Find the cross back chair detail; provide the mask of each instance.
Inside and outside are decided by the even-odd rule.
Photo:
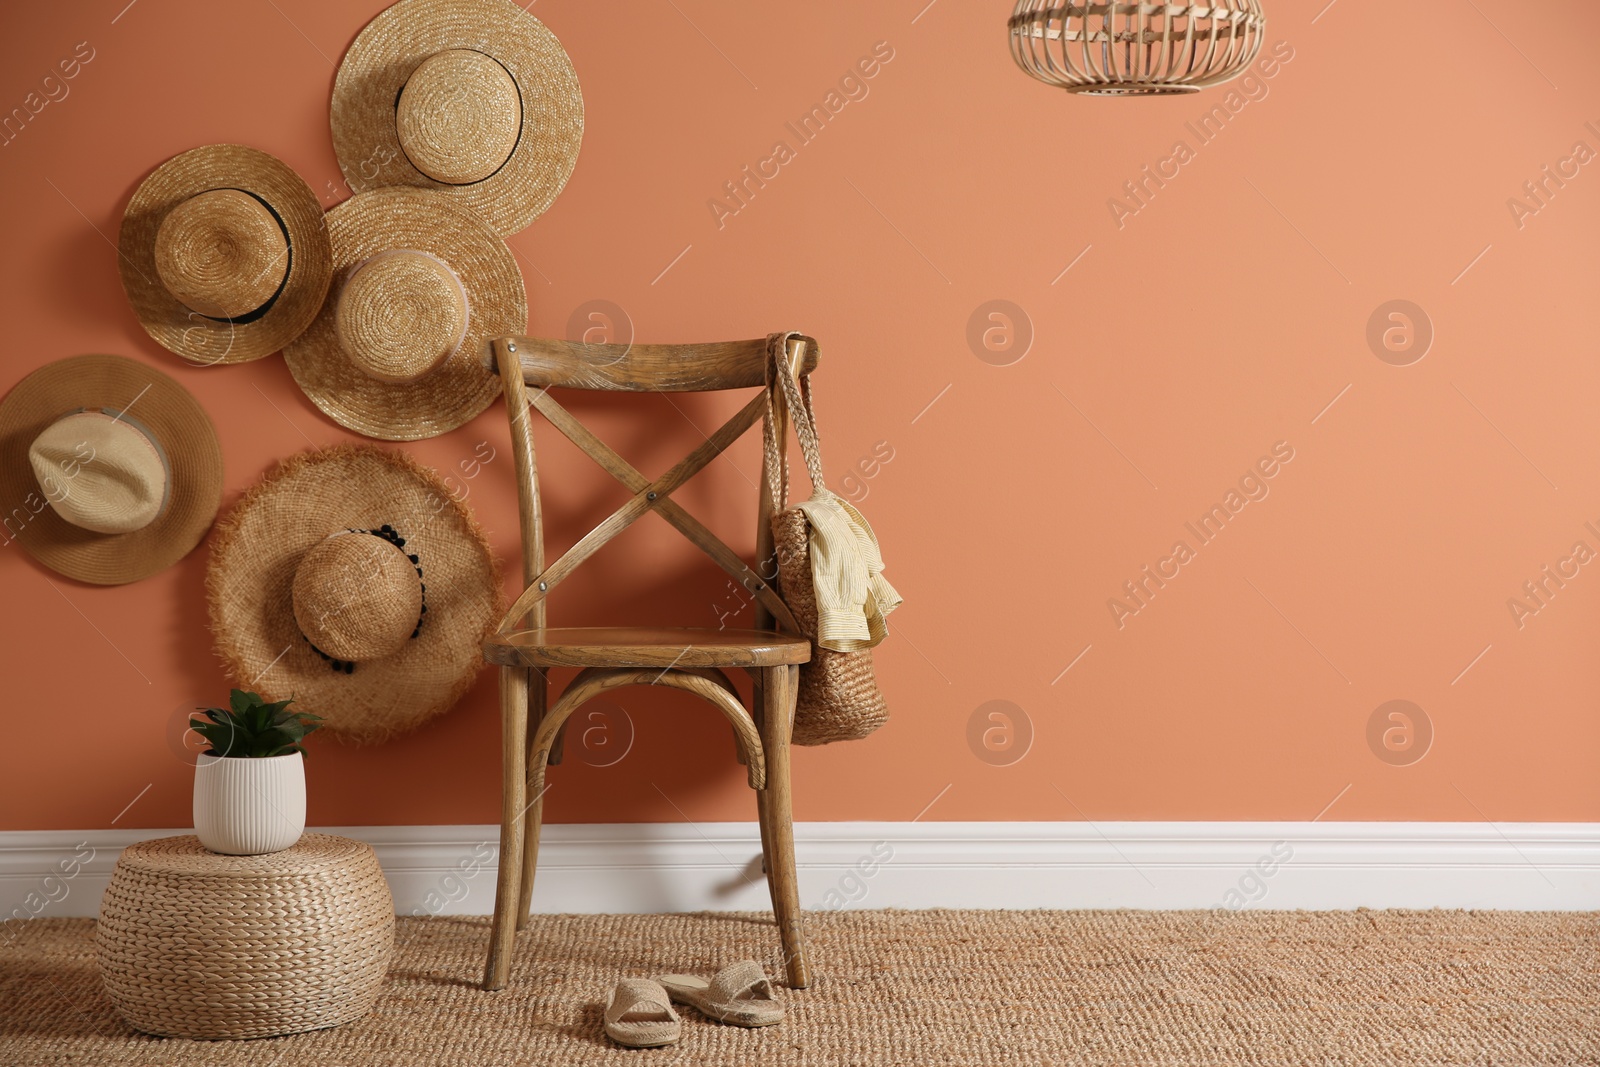
[[[502,725],[502,818],[495,908],[483,988],[500,990],[508,980],[516,934],[529,920],[539,844],[547,764],[560,763],[563,724],[586,701],[618,687],[653,683],[682,689],[708,700],[733,726],[738,754],[756,797],[764,861],[790,987],[809,985],[793,852],[789,743],[801,664],[810,658],[810,647],[773,585],[670,497],[672,493],[773,410],[780,460],[785,463],[789,416],[780,391],[768,382],[770,339],[686,345],[609,345],[510,337],[491,342],[488,357],[501,378],[508,410],[517,483],[525,588],[483,647],[485,659],[499,667]],[[712,558],[755,599],[753,629],[553,628],[546,625],[546,596],[573,570],[640,517],[653,510]],[[549,393],[551,387],[628,392],[683,392],[759,388],[757,395],[688,456],[657,479],[648,479],[590,431]],[[535,410],[632,493],[630,499],[551,563],[547,561],[529,408]],[[774,559],[768,470],[764,470],[757,505],[756,559]],[[812,338],[788,334],[782,355],[790,375],[814,371],[820,354]],[[548,667],[582,668],[553,706],[549,701]],[[753,700],[747,710],[726,672],[727,668],[744,668],[752,678]]]

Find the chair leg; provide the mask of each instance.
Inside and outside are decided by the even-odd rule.
[[[528,670],[518,667],[501,667],[500,688],[502,723],[502,810],[495,907],[483,987],[487,990],[500,990],[506,985],[514,952],[519,884],[522,870],[523,822],[527,778]]]
[[[788,982],[791,988],[806,988],[810,981],[793,848],[789,744],[798,678],[798,667],[781,666],[764,669],[762,733],[766,764],[766,788],[759,793],[758,802],[764,828],[763,847],[773,905],[784,950]]]
[[[525,801],[527,806],[522,837],[522,863],[517,910],[517,930],[523,929],[529,922],[542,824],[542,798],[527,793]],[[536,736],[538,727],[547,709],[548,691],[548,680],[544,672],[535,669],[530,680],[528,707],[528,737]]]
[[[762,853],[762,869],[764,878],[768,875],[769,867],[768,862],[771,846],[769,827],[769,816],[768,793],[764,790],[757,792],[758,823]],[[765,669],[750,670],[752,681],[752,718],[764,738],[767,694],[763,678]],[[774,914],[777,915],[777,902],[774,896]],[[769,894],[773,885],[769,879]]]

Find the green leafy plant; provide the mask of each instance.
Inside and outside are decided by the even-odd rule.
[[[230,708],[198,708],[204,717],[191,716],[189,726],[210,744],[205,755],[238,758],[267,758],[298,752],[305,756],[304,737],[320,728],[321,718],[308,713],[287,711],[293,698],[268,703],[257,693],[235,689],[230,692]]]

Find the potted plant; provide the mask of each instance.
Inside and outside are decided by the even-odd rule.
[[[319,716],[286,710],[293,698],[268,703],[257,693],[233,689],[228,708],[201,708],[202,716],[190,717],[190,728],[206,740],[209,747],[197,760],[193,802],[194,825],[201,843],[213,852],[236,855],[255,855],[281,850],[296,844],[305,828],[306,808],[303,740],[320,725]]]

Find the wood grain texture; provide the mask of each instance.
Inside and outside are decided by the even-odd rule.
[[[762,387],[765,383],[767,339],[693,344],[597,344],[528,337],[511,337],[494,342],[496,352],[501,344],[514,346],[526,384],[537,387],[565,387],[592,390],[643,392],[683,392]],[[821,356],[815,339],[803,338],[805,349],[802,374],[813,372]]]
[[[504,989],[510,971],[521,889],[519,883],[524,868],[522,858],[526,775],[528,671],[523,666],[501,667],[500,680],[502,730],[502,803],[500,845],[495,907],[483,987],[487,990]]]
[[[737,755],[757,796],[764,854],[791,985],[802,988],[808,981],[794,863],[789,771],[789,734],[794,712],[799,664],[811,659],[811,647],[773,585],[770,472],[765,472],[757,509],[757,566],[751,566],[669,496],[761,420],[769,408],[768,340],[677,346],[599,346],[503,337],[489,344],[488,357],[501,377],[508,408],[516,470],[525,587],[483,648],[486,660],[501,666],[503,802],[499,869],[484,988],[503,989],[509,974],[516,931],[528,924],[537,869],[547,768],[558,761],[567,720],[583,703],[608,690],[629,685],[665,685],[693,693],[715,706],[732,727]],[[754,597],[758,630],[633,627],[555,628],[545,625],[548,593],[642,514],[656,510]],[[761,391],[689,455],[657,479],[648,479],[585,427],[547,392],[553,386],[635,391],[684,391],[755,387]],[[535,409],[633,494],[628,501],[547,566],[530,409]],[[816,368],[816,342],[796,336],[786,352],[791,370]],[[552,706],[544,669],[556,666],[583,668]],[[746,668],[754,680],[752,706],[747,710],[723,668]]]
[[[799,633],[798,624],[773,585],[766,581],[731,548],[672,499],[660,495],[652,504],[655,512],[678,529],[696,546],[707,554],[757,600],[765,612],[766,622],[757,621],[756,629],[768,629],[776,619],[787,632]],[[636,494],[651,489],[651,482],[596,436],[544,390],[535,390],[530,401],[550,422],[605,470]],[[770,524],[761,525],[758,518],[758,530],[765,527],[767,540],[771,540]],[[757,560],[767,559],[760,551],[758,531]]]
[[[810,979],[793,846],[792,797],[790,770],[790,735],[798,688],[798,666],[769,667],[762,671],[767,701],[761,725],[762,747],[767,759],[766,786],[758,795],[758,810],[763,833],[763,854],[773,906],[783,946],[788,981],[791,988],[806,988]]]
[[[757,568],[760,575],[776,583],[778,568],[772,525],[774,492],[773,484],[788,467],[789,418],[783,390],[769,388],[777,466],[764,462],[758,495],[755,539]],[[779,623],[787,633],[800,634],[801,629],[785,603],[781,613],[773,611],[766,600],[758,598],[753,610],[753,625],[758,629],[768,629]],[[768,707],[774,698],[766,689],[767,671],[752,669],[749,673],[752,680],[752,713],[758,725],[764,723]],[[758,798],[758,820],[760,825],[764,866],[772,854],[768,810],[765,798]],[[792,340],[787,354],[791,370],[800,366],[807,348]],[[798,687],[786,697],[791,701],[797,699]],[[780,707],[784,694],[780,693],[776,695]]]
[[[788,462],[789,417],[783,391],[779,389],[769,389],[777,454],[776,470],[764,462],[757,503],[756,542],[756,558],[759,575],[771,582],[776,582],[778,573],[772,525],[774,506],[773,482],[781,478]],[[766,600],[759,598],[754,610],[754,627],[767,630],[780,621],[788,633],[800,633],[800,628],[785,604],[781,613],[772,608]],[[791,370],[800,368],[806,350],[796,340],[790,343],[788,354]]]
[[[534,877],[534,863],[539,849],[542,823],[541,816],[542,810],[526,804],[525,793],[525,810],[521,844],[523,863],[522,873],[519,883],[518,903],[516,911],[518,931],[525,927],[531,914],[531,902]],[[527,670],[529,679],[525,738],[534,737],[547,712],[549,686],[547,672],[539,667]],[[564,733],[558,734],[549,758],[550,763],[559,763]],[[526,778],[526,762],[522,770]]]
[[[518,493],[524,584],[531,587],[544,568],[543,525],[538,483],[536,457],[529,422],[527,393],[515,354],[503,338],[491,343],[490,348],[503,384],[509,420]],[[521,615],[508,616],[501,629],[512,619],[517,626],[542,627],[546,619],[543,601],[528,604]]]
[[[493,636],[483,643],[484,655],[489,662],[506,666],[547,667],[551,666],[706,667],[757,667],[806,662],[810,658],[811,644],[803,637],[767,631],[736,629],[719,630],[663,627],[596,627],[529,630]]]
[[[635,492],[634,496],[586,534],[565,553],[538,575],[507,612],[501,630],[507,629],[507,623],[528,611],[597,551],[702,469],[759,420],[764,410],[764,398],[758,395],[685,458],[653,482]]]
[[[653,667],[592,667],[581,671],[552,708],[530,746],[528,789],[536,797],[543,789],[544,759],[557,733],[575,711],[591,699],[615,689],[639,685],[662,685],[690,692],[708,701],[729,721],[744,755],[748,781],[752,789],[761,790],[766,784],[763,739],[750,714],[724,679],[696,671],[661,670]]]

